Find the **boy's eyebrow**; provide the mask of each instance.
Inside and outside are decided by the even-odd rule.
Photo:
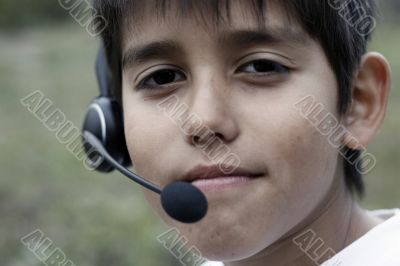
[[[304,32],[286,28],[275,28],[277,29],[263,30],[239,30],[219,33],[218,42],[221,47],[240,47],[260,44],[293,43],[303,45],[307,44],[307,38]],[[183,47],[176,41],[167,39],[165,40],[154,41],[140,46],[128,49],[124,54],[122,60],[122,69],[127,68],[132,65],[152,59],[171,58],[172,56],[182,54],[184,51]]]
[[[126,53],[123,55],[122,64],[122,69],[129,67],[130,65],[149,60],[154,59],[167,58],[177,54],[181,53],[183,50],[179,43],[175,41],[169,40],[159,40],[161,41],[156,41],[145,44],[138,47],[128,49]]]

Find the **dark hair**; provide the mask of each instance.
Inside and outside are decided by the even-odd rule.
[[[358,68],[362,55],[366,53],[368,41],[375,25],[376,6],[374,0],[285,0],[276,2],[288,14],[288,19],[297,21],[310,36],[321,44],[337,79],[338,85],[338,110],[341,115],[345,114],[351,105],[352,93],[352,83],[354,71]],[[229,21],[230,0],[155,0],[151,1],[137,0],[94,0],[93,4],[96,14],[103,16],[109,24],[101,34],[110,66],[113,79],[112,95],[120,102],[121,96],[122,71],[121,66],[121,28],[127,18],[134,17],[135,6],[145,3],[154,2],[155,14],[164,16],[173,1],[178,7],[178,14],[182,16],[189,14],[197,14],[205,23],[205,18],[212,23],[218,24],[221,20],[223,10]],[[361,173],[354,164],[344,160],[344,169],[347,185],[350,190],[355,190],[361,197],[365,191]],[[265,23],[265,13],[271,0],[245,0],[254,12],[254,14],[260,23]],[[361,161],[361,152],[345,147],[343,153],[352,157],[354,163],[358,157]]]

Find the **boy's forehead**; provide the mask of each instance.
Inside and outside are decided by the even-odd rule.
[[[264,19],[260,21],[260,18],[253,8],[248,3],[251,1],[233,1],[226,12],[230,14],[219,11],[217,19],[212,17],[212,12],[205,12],[208,10],[199,6],[199,10],[193,9],[189,13],[183,14],[177,8],[173,8],[174,1],[171,1],[169,8],[163,10],[163,14],[153,11],[157,7],[151,4],[155,1],[142,1],[148,3],[136,7],[128,12],[132,12],[131,16],[126,15],[122,27],[122,50],[132,49],[135,46],[141,46],[151,41],[155,42],[158,40],[171,40],[184,36],[187,38],[194,37],[199,35],[206,36],[222,44],[231,41],[239,41],[244,38],[269,38],[272,40],[282,41],[286,40],[301,43],[305,43],[308,37],[296,19],[292,17],[277,4],[269,4],[267,9],[264,10]]]

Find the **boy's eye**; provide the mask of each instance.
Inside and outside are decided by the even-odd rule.
[[[138,90],[143,89],[159,89],[163,88],[170,86],[174,83],[185,80],[186,78],[184,74],[180,71],[173,69],[163,69],[156,71],[149,75],[140,82],[138,86]],[[284,74],[288,73],[290,69],[283,65],[270,60],[264,59],[258,59],[246,64],[241,66],[237,71],[247,73],[252,73],[258,76],[267,76],[275,74]]]
[[[281,74],[287,73],[289,72],[289,68],[281,64],[265,59],[258,59],[260,60],[255,60],[249,63],[244,65],[239,68],[239,71],[247,73],[252,73],[264,75],[268,75],[276,73]]]
[[[138,86],[139,89],[154,89],[159,87],[166,86],[172,83],[180,81],[185,80],[185,75],[180,72],[176,70],[170,69],[161,69],[151,74],[142,80]]]

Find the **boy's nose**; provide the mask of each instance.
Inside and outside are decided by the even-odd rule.
[[[188,125],[189,127],[194,126],[199,130],[190,130],[193,134],[186,136],[188,142],[192,145],[198,145],[201,143],[205,143],[211,138],[215,136],[225,143],[231,142],[239,135],[239,129],[235,119],[234,112],[230,95],[231,95],[230,91],[226,84],[222,84],[221,82],[212,84],[212,82],[203,82],[191,90],[193,94],[188,104],[190,114],[195,115],[200,123],[196,123],[196,125]]]

